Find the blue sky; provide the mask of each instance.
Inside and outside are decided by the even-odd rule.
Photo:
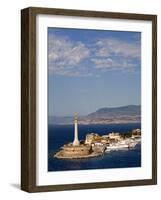
[[[79,29],[48,28],[48,89],[49,115],[64,116],[73,115],[74,112],[78,112],[81,115],[85,115],[103,107],[113,107],[133,104],[137,105],[141,103],[141,33],[137,32],[128,32],[95,30]]]

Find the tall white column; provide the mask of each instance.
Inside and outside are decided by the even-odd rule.
[[[78,146],[80,143],[78,139],[78,120],[77,113],[75,113],[74,116],[74,137],[73,146]]]

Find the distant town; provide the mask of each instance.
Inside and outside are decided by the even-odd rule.
[[[122,117],[108,118],[104,118],[88,119],[80,119],[79,124],[85,125],[92,124],[119,124],[134,123],[140,123],[141,121],[140,116],[125,116],[127,117]]]

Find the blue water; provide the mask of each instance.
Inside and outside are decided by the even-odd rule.
[[[73,170],[98,169],[113,168],[140,167],[141,165],[141,144],[136,144],[135,148],[124,150],[113,151],[109,153],[106,153],[102,156],[91,158],[84,159],[66,160],[58,159],[53,157],[53,156],[59,149],[62,146],[66,143],[74,141],[73,140],[74,129],[73,125],[49,125],[48,130],[48,171],[56,171]],[[114,132],[119,132],[123,134],[136,128],[141,128],[141,124],[136,123],[138,124],[124,124],[102,125],[79,125],[79,139],[81,140],[85,139],[85,135],[88,133],[93,132],[97,133],[101,135],[107,134],[113,131]]]

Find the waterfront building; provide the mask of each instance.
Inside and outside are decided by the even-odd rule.
[[[134,138],[140,138],[141,136],[141,130],[139,129],[134,129],[132,132],[132,138],[136,139]]]
[[[113,133],[109,133],[109,135],[108,135],[110,140],[117,140],[117,141],[121,140],[121,135],[118,133],[111,132]]]
[[[91,133],[86,135],[85,144],[89,144],[90,145],[95,142],[101,141],[101,136],[100,136],[96,133]]]

